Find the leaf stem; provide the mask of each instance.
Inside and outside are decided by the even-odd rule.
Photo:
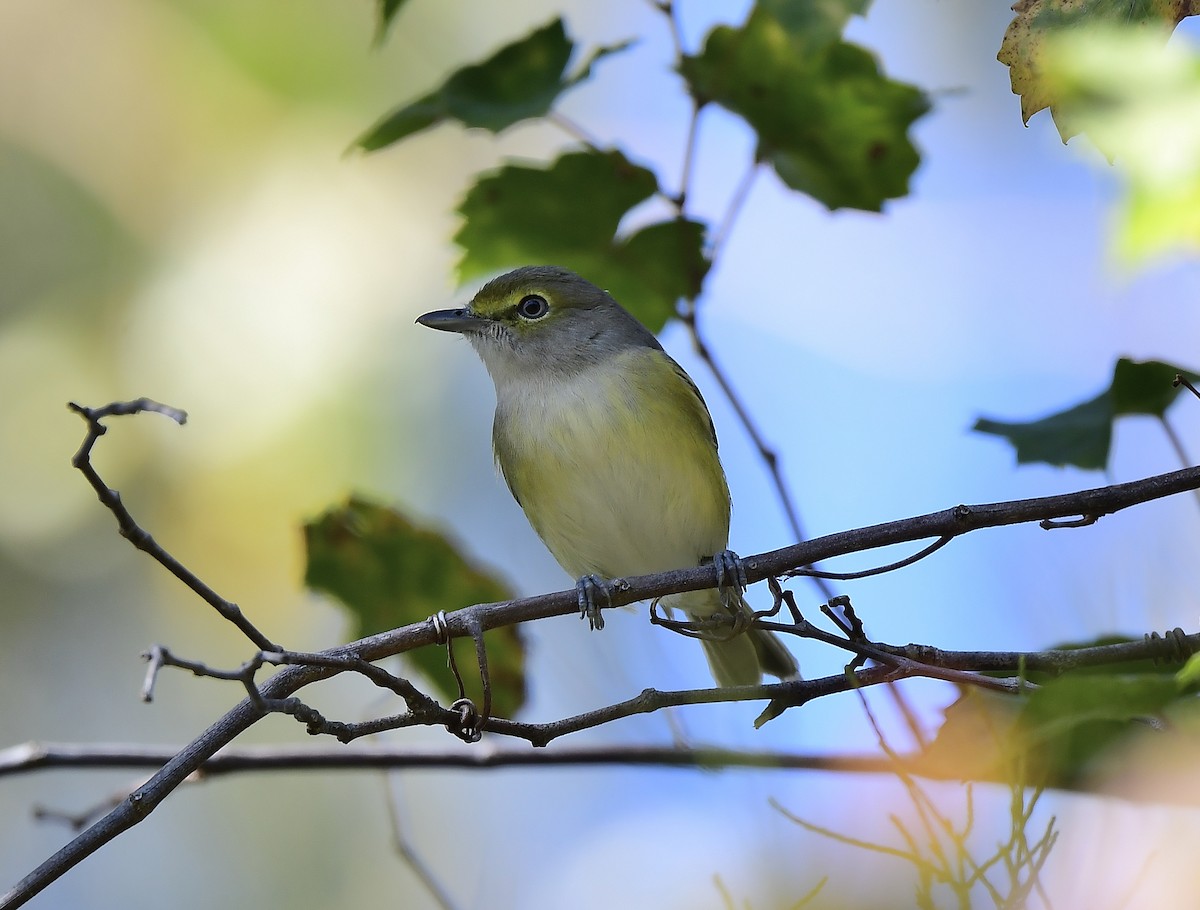
[[[591,134],[577,122],[556,110],[552,110],[547,116],[547,120],[556,125],[573,138],[582,143],[590,149],[596,151],[602,151],[602,146],[599,139]]]
[[[1184,447],[1181,439],[1164,413],[1160,418],[1162,425],[1170,443],[1180,461],[1182,467],[1187,467],[1193,464]],[[1200,503],[1200,490],[1192,491]]]
[[[759,161],[753,161],[736,187],[717,229],[714,233],[709,248],[709,258],[714,261],[722,251],[740,214],[744,207],[759,171]]]

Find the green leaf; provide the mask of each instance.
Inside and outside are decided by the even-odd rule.
[[[1171,675],[1105,676],[1068,674],[1033,691],[1021,714],[1019,736],[1036,780],[1052,785],[1073,784],[1093,769],[1104,753],[1116,743],[1142,727],[1133,721],[1158,714],[1180,695],[1178,684]]]
[[[1005,422],[982,418],[977,420],[973,429],[978,432],[1002,436],[1008,439],[1016,450],[1018,464],[1043,463],[1059,466],[1072,465],[1086,469],[1099,470],[1104,468],[1109,454],[1114,414],[1111,395],[1105,392],[1095,398],[1066,410],[1032,422]]]
[[[1181,375],[1190,380],[1200,378],[1196,373],[1171,364],[1155,361],[1136,362],[1122,357],[1116,365],[1111,389],[1114,411],[1117,415],[1138,414],[1161,417],[1183,389],[1172,384],[1176,376]]]
[[[563,155],[547,168],[512,164],[479,177],[457,210],[466,221],[453,239],[465,252],[457,267],[460,281],[529,262],[547,262],[581,251],[595,253],[609,246],[623,216],[632,207],[650,197],[658,187],[653,172],[632,164],[619,152],[584,151]]]
[[[334,596],[345,606],[353,619],[357,638],[426,620],[440,610],[451,611],[475,604],[511,599],[512,593],[502,582],[470,563],[442,534],[418,527],[398,511],[352,496],[343,507],[333,508],[304,526],[307,560],[305,583],[312,589]],[[493,692],[493,714],[510,717],[524,702],[524,651],[520,634],[514,626],[487,631],[484,637]],[[404,657],[420,670],[446,699],[458,698],[457,687],[447,665],[445,648],[433,647],[406,653]],[[482,704],[473,643],[468,638],[454,641],[456,658],[471,698]]]
[[[1176,681],[1182,691],[1195,692],[1200,686],[1200,652],[1190,656],[1184,666],[1176,674]]]
[[[681,71],[699,99],[716,102],[744,118],[758,135],[758,158],[770,163],[787,186],[810,195],[831,209],[847,207],[878,211],[887,199],[903,196],[920,157],[906,134],[910,125],[930,109],[926,96],[915,87],[883,78],[872,54],[839,38],[847,17],[865,6],[860,2],[815,4],[791,0],[757,4],[741,28],[721,26],[709,33],[702,54],[682,60]]]
[[[916,764],[921,770],[947,777],[1014,782],[1026,786],[1079,786],[1104,760],[1112,747],[1147,727],[1139,721],[1186,703],[1174,674],[1157,672],[1135,675],[1073,672],[1045,680],[1025,696],[1015,697],[969,688],[946,710],[943,726]]]
[[[1172,385],[1175,375],[1180,374],[1195,382],[1196,373],[1173,365],[1155,361],[1137,362],[1122,357],[1116,365],[1110,387],[1094,398],[1065,410],[1032,422],[1006,422],[983,418],[978,419],[973,427],[975,431],[1005,437],[1015,447],[1019,464],[1039,462],[1058,466],[1071,465],[1086,469],[1099,470],[1105,467],[1110,453],[1113,423],[1118,416],[1134,414],[1162,417],[1181,389]]]
[[[564,74],[574,47],[560,18],[505,47],[482,63],[467,66],[455,72],[438,88],[421,98],[397,108],[382,118],[354,142],[366,151],[376,150],[447,120],[456,120],[468,128],[478,128],[497,133],[523,120],[545,116],[562,93],[589,77],[592,67],[599,59],[624,49],[629,43],[600,48],[593,52],[577,73],[568,78]]]
[[[511,164],[479,178],[458,209],[466,222],[453,239],[465,251],[457,267],[461,282],[531,263],[564,265],[605,288],[655,332],[674,314],[677,299],[697,295],[710,264],[703,254],[704,225],[680,219],[650,225],[621,240],[615,237],[626,212],[656,193],[658,183],[653,172],[635,165],[618,152],[581,151],[564,155],[546,168]]]
[[[605,280],[605,287],[652,331],[657,332],[676,314],[676,302],[682,298],[694,299],[700,292],[711,263],[703,255],[705,225],[693,221],[676,219],[647,226],[618,244],[611,252],[612,263],[601,264],[599,275]]]
[[[806,51],[817,52],[829,44],[840,41],[845,28],[852,16],[865,14],[871,0],[823,0],[816,2],[809,0],[758,0],[757,7],[774,18]]]

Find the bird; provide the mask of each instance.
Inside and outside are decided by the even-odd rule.
[[[461,334],[479,355],[495,386],[494,457],[509,490],[554,558],[576,580],[581,605],[596,629],[604,626],[600,602],[610,593],[609,580],[713,563],[728,582],[720,588],[664,596],[663,605],[699,623],[718,615],[752,617],[737,576],[741,561],[727,548],[732,504],[711,416],[697,386],[648,329],[608,293],[565,267],[529,264],[487,281],[466,307],[427,312],[416,319],[421,326]],[[755,685],[767,674],[788,680],[799,675],[796,661],[777,635],[765,630],[727,623],[721,633],[700,637],[714,681],[721,686]]]

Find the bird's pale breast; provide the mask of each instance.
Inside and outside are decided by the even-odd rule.
[[[730,503],[706,408],[692,386],[663,352],[649,348],[636,348],[568,377],[527,378],[500,391],[494,429],[495,454],[504,476],[531,523],[563,568],[575,577],[593,573],[608,577],[639,575],[698,563],[727,546]]]

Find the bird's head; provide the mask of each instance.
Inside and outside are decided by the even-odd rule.
[[[425,313],[416,322],[431,328],[460,333],[471,342],[497,383],[519,376],[569,375],[602,362],[631,347],[659,347],[653,335],[603,290],[567,269],[555,266],[524,266],[486,283],[466,307]]]

